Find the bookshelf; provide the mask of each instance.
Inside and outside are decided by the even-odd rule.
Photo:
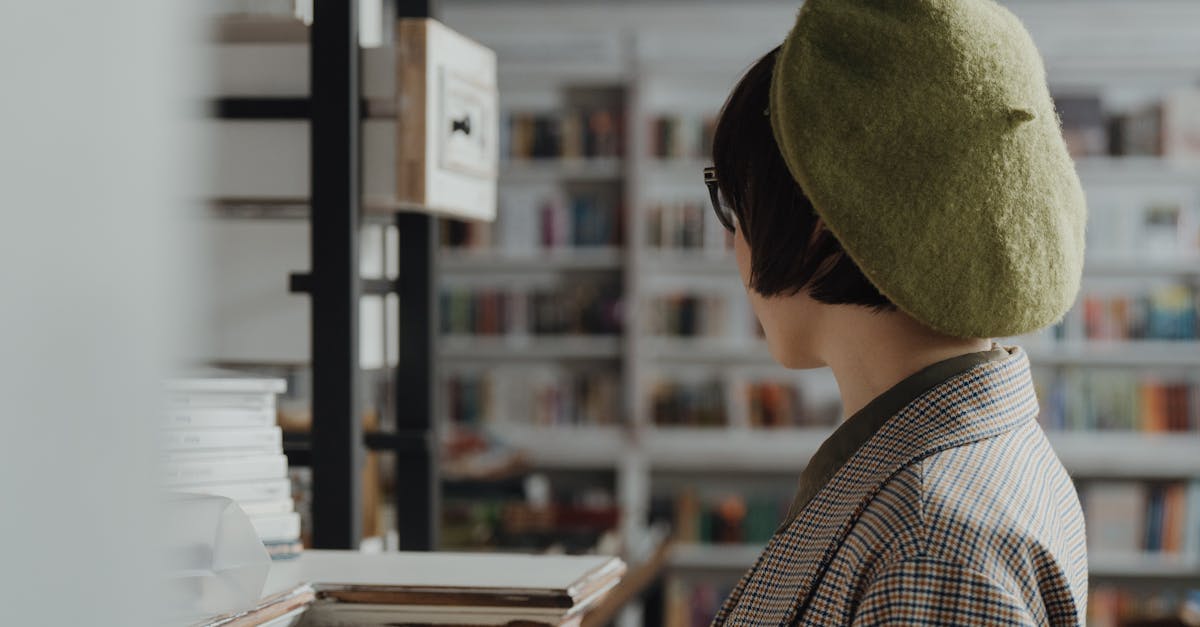
[[[502,168],[501,195],[534,199],[547,187],[616,189],[623,217],[621,244],[596,251],[505,247],[441,251],[443,281],[490,276],[507,283],[606,273],[620,277],[625,322],[619,336],[569,341],[603,342],[606,348],[589,356],[564,348],[563,338],[446,338],[441,355],[454,368],[504,367],[533,361],[577,368],[605,360],[620,375],[625,409],[619,424],[550,428],[499,421],[489,427],[499,438],[523,449],[534,466],[551,471],[606,468],[615,474],[623,534],[644,534],[653,516],[654,501],[672,488],[675,475],[729,479],[755,491],[765,484],[787,499],[796,475],[833,428],[832,422],[770,429],[751,427],[746,387],[757,381],[788,382],[809,405],[827,406],[837,393],[828,380],[778,369],[755,331],[734,262],[711,215],[702,183],[704,128],[745,66],[782,37],[791,22],[793,7],[757,3],[735,8],[712,5],[690,7],[687,23],[679,23],[679,10],[650,6],[609,11],[587,6],[490,9],[474,4],[447,9],[448,21],[498,50],[503,106],[512,111],[541,114],[578,109],[590,90],[620,102],[624,120],[624,150],[619,158],[512,159]],[[1017,9],[1044,50],[1055,93],[1099,94],[1104,106],[1131,116],[1165,93],[1196,82],[1200,72],[1200,50],[1180,19],[1200,18],[1200,10],[1159,1],[1136,11],[1114,3],[1085,30],[1078,25],[1078,7],[1069,2],[1019,3]],[[1200,163],[1146,154],[1095,154],[1080,155],[1076,165],[1096,211],[1096,235],[1141,237],[1145,224],[1127,217],[1163,204],[1179,204],[1181,218],[1200,200]],[[1200,442],[1194,428],[1186,432],[1146,433],[1126,430],[1052,431],[1051,440],[1068,470],[1082,482],[1132,479],[1142,483],[1200,480]],[[1083,369],[1200,377],[1200,339],[1088,339],[1082,313],[1074,312],[1061,339],[1049,334],[1011,340],[1025,347],[1040,376]],[[1113,284],[1200,286],[1200,252],[1090,240],[1084,291]],[[752,563],[760,547],[752,544],[710,545],[682,542],[672,551],[669,590],[680,581],[717,580],[714,595]],[[1200,565],[1145,553],[1113,558],[1098,552],[1092,569],[1097,581],[1168,588],[1200,578]],[[663,381],[675,378],[720,391],[705,402],[724,413],[719,426],[656,425],[653,399]],[[647,311],[665,299],[680,302],[689,297],[724,301],[707,323],[678,323],[671,333]],[[547,42],[514,36],[533,15],[547,29]],[[678,331],[680,326],[711,324],[722,331],[712,336]],[[1156,32],[1153,44],[1137,37],[1136,32]],[[723,32],[719,42],[704,34]]]

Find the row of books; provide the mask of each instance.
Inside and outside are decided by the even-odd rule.
[[[477,374],[457,374],[445,377],[446,414],[451,423],[471,427],[481,427],[494,422],[505,422],[546,426],[615,424],[619,421],[621,392],[618,374],[608,371],[574,371],[548,367],[501,367]]]
[[[1039,393],[1041,409],[1040,419],[1045,429],[1073,431],[1116,430],[1150,432],[1200,432],[1200,384],[1195,381],[1162,379],[1145,373],[1126,369],[1106,369],[1069,368],[1055,373],[1039,373],[1035,380]]]
[[[508,114],[501,122],[501,154],[513,159],[563,159],[620,157],[623,153],[623,116],[620,110],[607,108],[595,108],[543,113],[516,112]]]
[[[781,381],[750,381],[745,383],[743,388],[747,405],[747,417],[748,425],[753,428],[781,428],[827,426],[836,425],[841,415],[840,403],[815,403],[806,398],[802,387],[795,382]]]
[[[163,461],[162,485],[170,491],[220,496],[232,499],[245,511],[273,560],[296,557],[301,551],[301,520],[294,507],[286,457],[283,453],[281,431],[276,422],[276,395],[286,390],[284,380],[222,375],[180,379],[169,382],[167,393],[167,417],[159,438]]]
[[[496,224],[476,223],[448,220],[441,230],[440,243],[447,248],[472,250],[501,249],[511,252],[529,254],[550,249],[600,247],[620,247],[624,239],[623,210],[619,204],[599,195],[579,193],[570,195],[550,194],[535,200],[532,207],[523,198],[519,205],[502,202],[502,208]]]
[[[707,337],[720,336],[726,332],[728,307],[726,298],[718,296],[690,293],[657,295],[646,303],[647,319],[646,324],[647,332],[653,335],[680,337]]]
[[[1195,340],[1200,322],[1200,292],[1186,285],[1175,284],[1156,288],[1141,294],[1085,294],[1081,300],[1084,334],[1086,338],[1099,340],[1151,339],[1156,340]]]
[[[705,381],[658,381],[651,388],[649,396],[650,415],[654,424],[660,426],[723,427],[730,423],[726,404],[725,387],[719,379]]]
[[[706,627],[711,624],[723,602],[731,592],[737,580],[726,577],[722,578],[686,579],[679,577],[673,577],[667,580],[664,593],[664,616],[661,624],[665,627]]]
[[[580,281],[555,290],[507,291],[488,289],[446,287],[440,293],[440,327],[443,334],[490,335],[521,334],[546,335],[615,335],[621,332],[622,321],[620,315],[621,291],[616,285],[606,282]]]
[[[1102,155],[1125,156],[1143,155],[1192,158],[1200,155],[1200,89],[1186,88],[1169,94],[1160,101],[1129,111],[1115,113],[1107,112],[1101,96],[1093,94],[1057,95],[1055,100],[1065,139],[1072,156],[1079,157]]]
[[[782,495],[747,495],[740,493],[703,493],[689,486],[670,496],[657,497],[652,504],[651,517],[669,516],[672,523],[673,537],[677,542],[693,544],[765,544],[775,532],[789,508],[791,499]]]
[[[652,117],[649,122],[649,152],[652,157],[661,158],[711,158],[716,119],[710,115],[685,115],[671,114]]]
[[[1155,483],[1131,481],[1095,481],[1082,484],[1079,491],[1087,523],[1087,538],[1090,554],[1126,556],[1149,553],[1155,554],[1200,556],[1200,525],[1195,524],[1200,518],[1200,483],[1175,482]]]
[[[1089,590],[1087,625],[1091,627],[1124,627],[1128,625],[1194,625],[1200,621],[1200,589],[1165,589],[1154,591],[1142,589],[1135,590],[1111,585],[1096,585]]]
[[[646,222],[646,246],[661,249],[727,251],[732,249],[732,238],[728,232],[717,223],[710,204],[706,202],[688,201],[662,202],[646,206],[643,210]]]

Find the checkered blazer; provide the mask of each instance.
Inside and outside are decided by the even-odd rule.
[[[846,463],[787,527],[777,533],[725,602],[713,625],[1082,625],[1087,609],[1087,563],[1083,517],[1075,489],[1036,421],[1038,409],[1025,353],[1014,347],[1008,359],[981,364],[922,394],[884,424]]]

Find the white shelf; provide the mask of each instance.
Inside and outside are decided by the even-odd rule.
[[[442,253],[439,261],[440,269],[445,272],[459,273],[508,272],[521,272],[615,270],[622,266],[622,250],[615,247],[579,247],[581,248],[552,249],[521,256],[492,252],[464,252]]]
[[[559,469],[611,469],[616,468],[623,450],[627,447],[627,438],[624,430],[618,426],[544,426],[509,424],[488,424],[485,429],[510,446],[522,451],[531,464],[536,467]]]
[[[739,279],[737,266],[732,251],[724,252],[701,250],[663,250],[648,248],[643,251],[639,263],[647,272],[660,274],[690,276],[707,276],[727,280],[735,280]]]
[[[1137,185],[1182,184],[1200,185],[1200,163],[1149,156],[1131,156],[1129,157],[1087,157],[1076,160],[1077,171],[1085,187],[1103,185]]]
[[[499,178],[501,183],[553,183],[565,180],[594,181],[614,181],[623,177],[623,160],[619,158],[553,158],[503,161],[500,165]]]
[[[643,160],[643,167],[638,173],[652,179],[664,179],[673,182],[695,182],[698,186],[703,184],[703,169],[712,165],[711,160],[698,158],[661,158],[648,156]]]
[[[1200,163],[1183,160],[1175,160],[1152,156],[1137,156],[1119,157],[1098,156],[1076,159],[1076,168],[1081,180],[1086,185],[1178,184],[1200,184]],[[702,170],[712,164],[709,160],[698,158],[665,158],[645,157],[644,166],[639,173],[653,179],[663,179],[675,182],[702,181]]]
[[[832,432],[832,428],[756,429],[720,428],[659,427],[647,429],[642,436],[642,447],[652,468],[658,470],[724,472],[728,471],[782,473],[796,473],[802,469],[823,442]]]
[[[1032,343],[1023,346],[1033,365],[1090,365],[1152,367],[1200,367],[1200,342],[1193,341],[1142,340],[1112,341],[1091,340]]]
[[[739,341],[709,338],[644,337],[639,348],[647,359],[668,362],[701,363],[713,363],[735,365],[777,365],[770,354],[765,340],[758,339]]]
[[[1200,581],[1200,560],[1193,556],[1189,558],[1179,555],[1163,555],[1147,553],[1121,554],[1106,554],[1098,551],[1089,554],[1089,573],[1092,577],[1103,578],[1148,578],[1189,579],[1193,581]]]
[[[652,468],[659,470],[689,470],[715,472],[735,471],[792,473],[801,471],[817,449],[832,432],[833,428],[755,429],[725,428],[660,427],[647,429],[641,440]],[[1052,432],[1048,437],[1067,470],[1076,477],[1122,477],[1160,479],[1200,476],[1200,438],[1193,434],[1148,434],[1124,432],[1082,433]]]
[[[671,567],[679,569],[706,570],[746,570],[753,566],[763,548],[763,546],[746,544],[717,544],[713,545],[689,543],[679,543],[672,546],[669,562]]]
[[[620,337],[613,336],[468,336],[457,335],[441,337],[440,356],[446,359],[463,361],[468,360],[545,360],[568,359],[615,359],[621,355]]]
[[[1167,257],[1159,259],[1151,257],[1149,253],[1142,254],[1100,255],[1086,259],[1083,272],[1088,275],[1120,277],[1125,276],[1137,277],[1144,276],[1179,275],[1200,275],[1200,255],[1182,256],[1173,258]]]
[[[1200,476],[1200,435],[1192,433],[1164,434],[1149,434],[1133,432],[1049,432],[1048,436],[1057,454],[1072,476],[1095,477],[1180,478]]]

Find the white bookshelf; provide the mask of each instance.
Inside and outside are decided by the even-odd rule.
[[[1121,579],[1137,579],[1146,578],[1200,580],[1200,561],[1191,556],[1169,555],[1146,553],[1118,554],[1114,555],[1101,552],[1089,553],[1089,575],[1096,578]]]
[[[537,252],[521,259],[496,256],[444,256],[441,268],[451,274],[611,270],[622,275],[627,323],[622,337],[590,339],[575,345],[546,337],[524,344],[505,339],[479,345],[443,343],[444,354],[459,363],[601,358],[619,360],[627,405],[627,426],[559,429],[505,426],[506,439],[527,449],[534,465],[546,468],[612,468],[618,477],[618,497],[626,514],[622,531],[644,534],[653,489],[669,473],[702,478],[797,474],[833,428],[754,430],[733,410],[728,428],[655,427],[646,402],[655,376],[667,371],[717,372],[729,398],[737,398],[735,370],[788,378],[796,375],[774,365],[766,346],[734,313],[727,322],[730,338],[723,340],[657,337],[631,321],[636,308],[657,294],[694,290],[740,295],[742,287],[731,251],[705,249],[683,251],[648,247],[642,210],[659,201],[684,198],[708,204],[701,173],[708,161],[701,158],[658,158],[650,155],[647,131],[652,117],[664,112],[714,114],[742,69],[780,39],[794,18],[794,6],[764,3],[746,7],[717,3],[692,11],[682,25],[677,8],[631,5],[620,10],[533,4],[534,10],[490,9],[479,3],[448,12],[448,22],[497,48],[501,59],[501,99],[522,105],[546,85],[605,84],[626,89],[626,157],[621,160],[541,160],[505,162],[501,169],[502,185],[540,185],[561,182],[623,185],[626,217],[623,249],[597,252]],[[1016,8],[1045,50],[1052,86],[1069,91],[1095,91],[1129,100],[1128,93],[1193,83],[1200,77],[1200,54],[1190,57],[1126,38],[1127,25],[1153,23],[1162,40],[1200,52],[1200,44],[1185,43],[1186,27],[1152,17],[1152,11],[1127,9],[1077,28],[1078,8],[1068,2],[1028,2]],[[1200,479],[1200,438],[1193,434],[1092,433],[1058,432],[1048,434],[1068,471],[1079,478]],[[1200,369],[1200,342],[1040,342],[1032,338],[1017,338],[1036,367],[1104,367]],[[1135,194],[1160,187],[1200,189],[1200,164],[1152,158],[1096,158],[1079,159],[1076,166],[1091,199],[1114,193]],[[1197,281],[1200,277],[1200,256],[1179,257],[1143,251],[1113,253],[1089,249],[1084,281],[1115,279]],[[751,566],[761,547],[748,545],[713,546],[677,545],[670,562],[678,569],[736,570]],[[1144,555],[1112,560],[1099,554],[1091,560],[1094,574],[1130,578],[1195,579],[1200,568]],[[575,73],[579,58],[534,62],[533,38],[511,36],[534,20],[565,40],[575,39],[597,51],[587,58],[587,72]],[[505,50],[524,51],[523,61],[504,67]],[[721,32],[720,41],[695,35],[700,32]],[[1180,3],[1157,3],[1161,15]],[[1051,41],[1057,29],[1068,33]]]
[[[1115,366],[1146,367],[1200,367],[1200,342],[1190,341],[1135,340],[1123,341],[1085,341],[1066,340],[1057,342],[1022,342],[1033,365]]]

